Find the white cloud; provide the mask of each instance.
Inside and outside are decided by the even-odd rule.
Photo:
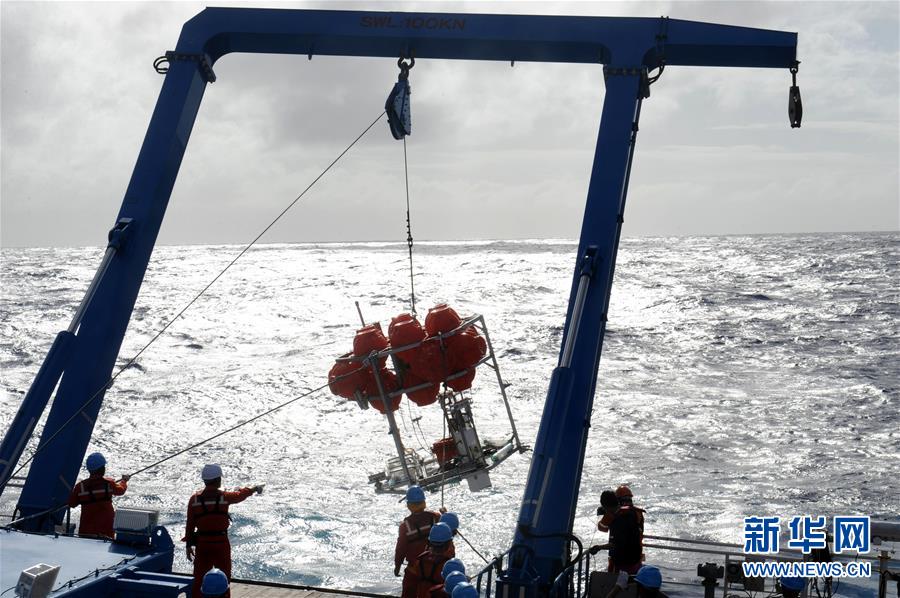
[[[668,68],[644,106],[625,229],[626,234],[707,234],[737,232],[898,229],[898,4],[890,2],[766,3],[753,2],[595,3],[376,3],[373,8],[435,11],[660,16],[798,31],[802,64],[799,76],[806,112],[803,130],[788,129],[786,110],[789,73],[758,69]],[[153,58],[174,47],[182,23],[204,7],[195,3],[26,3],[0,2],[2,94],[0,106],[0,239],[3,245],[102,244],[125,190],[163,79],[150,68]],[[545,65],[421,60],[412,73],[414,133],[409,142],[416,238],[577,236],[603,99],[602,71],[598,65]],[[397,73],[392,60],[228,54],[215,67],[219,80],[207,89],[160,237],[161,243],[242,242],[254,237],[379,111]],[[405,239],[401,148],[379,124],[265,240]],[[312,8],[372,9],[372,3],[303,3]],[[739,212],[739,218],[721,212],[723,204]]]

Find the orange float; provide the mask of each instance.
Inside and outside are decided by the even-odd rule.
[[[362,363],[337,360],[331,369],[328,376],[329,384],[329,388],[333,394],[349,399],[355,399],[355,391],[359,390],[361,393],[365,393],[370,372],[367,368],[362,368]],[[350,357],[349,353],[342,357]]]
[[[422,408],[436,402],[439,392],[439,386],[434,383],[427,387],[407,393],[408,398]],[[415,375],[412,371],[408,371],[404,378],[404,383],[407,388],[418,386],[428,381]]]
[[[377,382],[374,375],[370,375],[371,379],[367,387],[367,392],[371,406],[382,414],[386,413],[384,402],[380,394]],[[399,389],[399,383],[396,375],[391,371],[383,367],[379,372],[379,374],[384,392],[388,394]],[[396,411],[401,405],[402,395],[398,395],[388,400],[390,411]]]
[[[389,343],[382,332],[379,324],[370,324],[362,328],[357,331],[353,341],[353,353],[355,356],[364,357],[368,355],[373,351],[381,351],[387,348]],[[379,359],[379,367],[384,367],[387,357]]]
[[[459,392],[470,389],[476,375],[476,371],[474,368],[469,370],[463,375],[447,381],[446,385],[453,390]]]
[[[393,318],[388,331],[389,338],[391,346],[397,348],[416,343],[421,341],[426,338],[426,333],[419,322],[412,315],[405,313]],[[414,359],[419,348],[414,348],[394,354],[399,358],[406,363],[410,363]]]
[[[468,327],[464,331],[449,338],[445,341],[447,348],[449,368],[454,372],[473,367],[486,355],[487,347],[485,339],[478,334],[477,330],[473,327]]]
[[[445,357],[441,348],[441,341],[437,338],[430,338],[425,340],[415,353],[410,359],[409,363],[411,372],[417,377],[436,384],[441,383],[449,373]]]
[[[430,309],[425,319],[425,329],[428,336],[435,336],[439,334],[448,332],[456,328],[462,323],[458,313],[443,302]]]

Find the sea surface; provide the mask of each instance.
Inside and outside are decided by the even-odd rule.
[[[575,528],[585,542],[599,543],[606,535],[593,531],[600,491],[627,482],[647,514],[646,534],[741,542],[743,516],[863,514],[898,521],[900,508],[900,233],[623,239],[618,259]],[[323,383],[335,357],[350,350],[357,324],[356,300],[367,320],[383,322],[409,309],[409,278],[405,243],[259,245],[253,248],[125,372],[107,392],[89,450],[105,452],[112,476],[132,472]],[[226,486],[266,483],[266,492],[232,508],[235,576],[375,591],[399,591],[399,580],[392,577],[392,551],[405,506],[394,496],[375,494],[366,478],[381,469],[394,450],[383,416],[323,391],[137,476],[117,505],[155,508],[176,541],[182,536],[187,499],[199,486],[199,470],[206,461],[222,463]],[[415,249],[416,287],[419,312],[444,300],[462,314],[484,314],[523,443],[534,443],[551,371],[557,360],[577,245],[572,240],[419,243]],[[6,430],[57,331],[66,328],[101,258],[102,248],[2,249],[0,309],[0,430]],[[241,246],[162,246],[155,250],[119,359],[120,368],[241,250]],[[514,455],[491,473],[493,488],[471,494],[464,484],[445,487],[442,504],[459,515],[465,535],[483,555],[495,555],[508,548],[529,466],[528,454]],[[495,377],[488,370],[479,373],[473,390],[480,435],[501,437],[509,432]],[[647,561],[660,565],[672,595],[698,595],[672,582],[696,582],[696,564],[723,557],[646,548]],[[405,401],[399,419],[408,446],[419,448],[441,437],[438,406],[419,408]],[[872,596],[874,582],[842,581],[837,595]],[[459,541],[456,549],[472,571],[481,559]],[[189,570],[181,551],[176,552],[175,570]],[[0,498],[0,511],[9,513],[14,495]],[[429,506],[441,506],[441,492],[432,492]]]

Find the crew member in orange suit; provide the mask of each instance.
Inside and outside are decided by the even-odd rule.
[[[406,495],[407,507],[410,513],[399,526],[394,558],[394,576],[400,576],[400,570],[405,559],[407,566],[403,576],[402,593],[402,598],[415,598],[418,579],[411,567],[418,556],[425,551],[429,534],[432,528],[440,519],[441,515],[437,512],[426,510],[426,501],[425,494],[421,487],[414,485],[408,488]]]
[[[618,502],[617,506],[610,507],[608,503],[609,491],[605,491],[601,496],[602,509],[598,509],[598,513],[603,512],[603,518],[598,524],[598,529],[610,532],[609,543],[592,547],[590,552],[595,555],[598,550],[610,549],[608,572],[616,573],[622,571],[634,576],[641,567],[644,557],[642,552],[644,527],[644,510],[633,505],[633,494],[628,486],[622,485],[617,488],[614,495]]]
[[[124,475],[118,481],[105,477],[106,458],[100,453],[96,452],[89,455],[86,460],[85,467],[89,471],[90,476],[76,484],[70,494],[68,501],[69,507],[81,506],[81,517],[78,535],[82,537],[105,538],[114,539],[113,527],[115,511],[112,504],[112,496],[119,496],[125,494],[130,476]]]
[[[230,582],[231,576],[231,548],[227,533],[230,524],[229,505],[244,501],[253,494],[262,492],[263,486],[244,487],[232,492],[220,490],[222,473],[221,467],[216,464],[208,464],[203,467],[201,476],[205,484],[205,489],[192,495],[188,504],[185,536],[187,561],[193,562],[193,584],[191,596],[201,596],[201,589],[204,576],[211,568],[215,567],[222,571]],[[223,596],[227,597],[231,594],[227,592]]]
[[[449,552],[452,544],[453,532],[448,524],[439,522],[432,527],[428,537],[428,548],[418,556],[415,563],[407,568],[413,570],[416,578],[416,598],[447,598],[444,590],[443,567],[454,555]]]

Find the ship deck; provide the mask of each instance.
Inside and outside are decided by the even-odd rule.
[[[336,590],[267,582],[258,582],[250,580],[233,579],[231,585],[231,598],[351,598],[355,597],[362,598],[394,598],[388,595],[342,590]]]

